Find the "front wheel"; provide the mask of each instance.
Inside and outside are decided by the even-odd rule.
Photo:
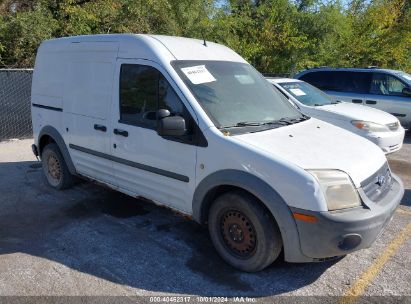
[[[282,247],[282,241],[280,232],[277,225],[268,212],[256,198],[246,192],[238,191],[232,191],[224,194],[217,198],[210,208],[208,224],[210,236],[216,249],[222,258],[228,263],[234,267],[247,272],[255,272],[263,269],[272,263],[280,254]]]

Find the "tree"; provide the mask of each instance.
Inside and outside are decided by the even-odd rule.
[[[0,4],[0,62],[3,66],[24,67],[33,66],[37,46],[45,39],[71,35],[112,33],[148,33],[174,35],[207,39],[225,44],[238,52],[261,71],[289,75],[305,68],[324,65],[340,67],[361,67],[371,65],[401,69],[411,72],[411,3],[407,0],[352,0],[348,5],[337,0],[233,0],[219,1],[217,6],[213,0],[3,0]]]

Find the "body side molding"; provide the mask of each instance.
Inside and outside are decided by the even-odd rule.
[[[61,112],[64,110],[61,108],[53,107],[40,104],[33,103],[32,106],[34,107],[50,110]]]
[[[106,159],[129,166],[156,174],[184,182],[189,182],[189,177],[184,175],[154,167],[139,163],[120,158],[107,154],[97,151],[91,150],[87,148],[79,146],[73,144],[69,144],[69,147],[72,149],[93,155],[102,158]]]

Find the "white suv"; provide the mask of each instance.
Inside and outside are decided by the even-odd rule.
[[[327,68],[326,67],[306,70],[294,76],[324,91],[332,97],[336,101],[342,101],[370,106],[387,112],[397,117],[404,128],[411,129],[411,75],[401,71],[373,68],[357,69],[359,68]]]
[[[329,124],[303,115],[287,101],[251,66],[235,52],[221,45],[199,40],[174,37],[129,34],[72,37],[46,41],[39,48],[35,65],[32,90],[32,116],[34,135],[33,152],[41,158],[45,175],[51,186],[59,190],[72,186],[74,176],[83,176],[135,197],[143,197],[192,216],[194,220],[207,225],[216,250],[230,264],[245,271],[258,271],[272,263],[284,248],[285,260],[292,262],[317,261],[342,255],[371,245],[391,218],[404,193],[400,179],[391,173],[383,152],[368,140]]]

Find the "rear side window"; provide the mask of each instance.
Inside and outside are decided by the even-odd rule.
[[[368,94],[369,92],[371,81],[372,74],[365,72],[336,72],[334,76],[338,82],[338,91],[357,93],[361,93]]]
[[[361,72],[335,71],[321,71],[317,72],[312,72],[306,74],[299,78],[311,84],[320,89],[325,90],[336,91],[341,92],[364,93],[368,93],[370,88],[371,80],[371,73]]]
[[[157,124],[157,119],[156,114],[158,109],[168,109],[172,115],[179,115],[185,118],[187,123],[190,121],[190,117],[181,100],[164,76],[156,69],[150,66],[130,64],[125,64],[121,66],[120,85],[120,122],[148,128],[155,128]]]
[[[334,82],[332,78],[333,76],[332,72],[325,72],[318,71],[320,72],[311,72],[307,73],[300,77],[300,79],[311,84],[312,85],[322,90],[333,90],[334,88]]]
[[[401,96],[405,96],[402,92],[405,87],[407,87],[403,82],[396,77],[392,75],[383,73],[373,73],[372,82],[370,92],[372,94],[382,95]]]

